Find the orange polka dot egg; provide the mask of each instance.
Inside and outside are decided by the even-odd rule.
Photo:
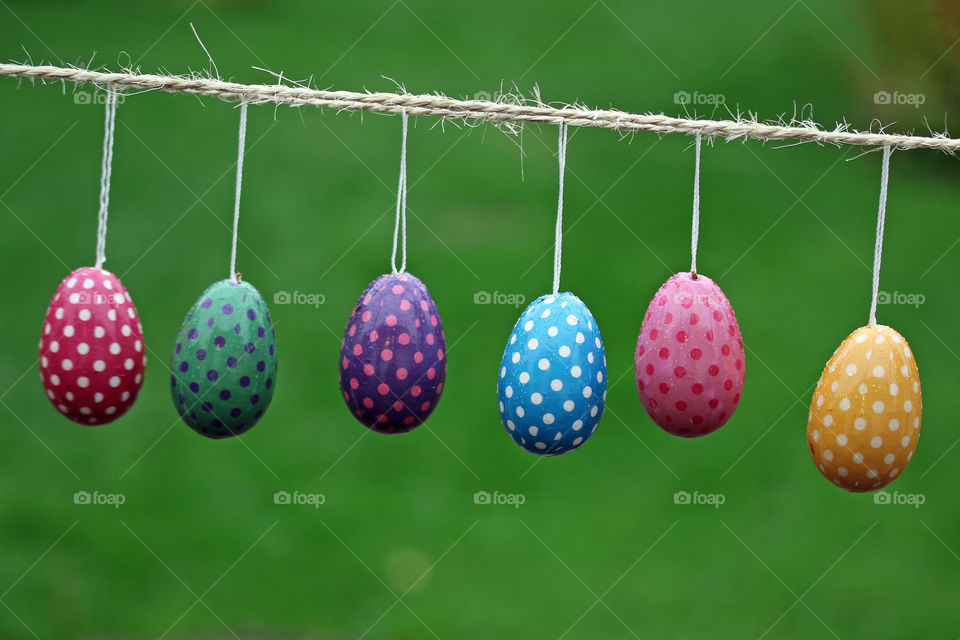
[[[843,489],[853,492],[869,492],[886,486],[902,473],[913,457],[921,424],[922,403],[917,365],[906,340],[895,329],[880,325],[859,328],[845,339],[828,362],[817,385],[810,407],[807,432],[809,449],[816,466],[827,479]]]

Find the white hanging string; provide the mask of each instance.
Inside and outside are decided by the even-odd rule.
[[[701,134],[696,134],[695,151],[695,170],[693,200],[692,234],[691,245],[691,275],[694,280],[697,276],[697,253],[699,236],[700,216],[700,173],[701,151]]]
[[[879,277],[881,265],[883,237],[884,233],[889,175],[889,166],[892,147],[888,145],[883,150],[881,177],[881,187],[880,192],[876,236],[872,288],[872,297],[869,320],[869,326],[876,326],[876,313],[879,291]]]
[[[233,223],[232,243],[229,273],[229,279],[235,282],[239,282],[239,278],[236,270],[236,259],[238,239],[238,232],[244,156],[245,148],[247,113],[247,101],[241,101],[240,108],[240,118],[238,142],[238,153],[236,177],[234,218]]]
[[[105,128],[102,160],[99,203],[95,268],[101,269],[105,261],[105,250],[109,201],[110,181],[111,177],[117,96],[116,88],[108,86],[105,104]]]
[[[555,242],[553,288],[553,294],[559,293],[562,251],[562,227],[564,179],[566,157],[567,137],[567,124],[560,124],[558,136],[559,189],[558,206],[555,233]]]
[[[402,135],[400,171],[397,194],[396,216],[393,240],[393,247],[391,260],[392,264],[393,274],[404,273],[406,266],[407,252],[406,248],[407,242],[406,213],[407,190],[406,169],[406,149],[408,122],[408,116],[405,109],[401,112],[402,126]],[[401,264],[398,270],[396,262],[398,243],[398,236],[402,236],[402,251]]]

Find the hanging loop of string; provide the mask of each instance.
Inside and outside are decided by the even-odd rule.
[[[239,275],[236,271],[236,261],[238,238],[238,231],[242,182],[247,120],[247,101],[241,101],[240,108],[240,119],[238,139],[238,152],[236,177],[235,198],[231,254],[229,272],[229,280],[239,284]]]
[[[562,235],[563,229],[562,222],[563,210],[564,178],[566,157],[567,139],[567,124],[560,124],[558,136],[559,191],[557,215],[556,223],[555,234],[554,268],[553,281],[553,293],[555,294],[559,292],[562,252]]]
[[[110,183],[112,167],[117,97],[117,92],[114,87],[108,86],[105,104],[105,128],[101,172],[97,236],[95,268],[101,269],[105,261],[105,250],[108,215]]]
[[[872,287],[872,298],[869,319],[869,326],[876,326],[876,313],[879,291],[879,279],[882,257],[882,250],[885,222],[888,189],[890,156],[892,152],[892,147],[888,145],[883,148],[881,176],[881,186],[879,200],[874,259]]]
[[[408,115],[405,109],[401,111],[402,129],[400,172],[398,184],[395,225],[391,261],[393,274],[403,273],[406,269],[407,253],[407,235],[406,212],[407,193],[406,164],[406,150],[408,123]],[[398,246],[398,237],[401,237],[401,263],[399,269],[396,262]]]
[[[696,134],[695,149],[695,169],[693,199],[692,234],[691,243],[691,278],[697,279],[697,255],[699,235],[700,219],[700,174],[701,152],[701,134]]]

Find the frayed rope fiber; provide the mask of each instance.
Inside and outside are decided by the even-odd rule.
[[[207,77],[184,77],[129,73],[113,73],[74,68],[12,64],[0,64],[0,75],[95,84],[110,87],[185,93],[246,102],[326,107],[337,110],[364,111],[508,123],[537,123],[610,129],[623,132],[646,131],[661,133],[681,133],[730,139],[795,140],[825,144],[888,147],[899,150],[918,149],[935,149],[953,154],[960,150],[960,140],[938,135],[929,137],[852,131],[842,127],[829,131],[810,126],[758,122],[753,120],[717,120],[680,118],[657,114],[636,114],[612,110],[593,110],[569,106],[556,109],[541,103],[532,104],[479,100],[459,100],[439,95],[420,95],[401,93],[373,93],[322,90],[299,86],[240,84]]]

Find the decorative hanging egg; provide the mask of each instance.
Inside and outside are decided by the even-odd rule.
[[[574,294],[567,292],[542,296],[527,307],[514,327],[504,352],[498,378],[498,393],[501,421],[514,441],[529,452],[541,455],[556,455],[569,452],[581,446],[596,430],[603,413],[607,391],[607,370],[605,353],[598,326],[587,306]]]
[[[275,390],[278,368],[276,334],[267,305],[255,287],[245,282],[238,283],[228,279],[214,283],[195,302],[182,324],[171,360],[171,381],[173,401],[181,418],[196,432],[207,437],[217,439],[240,435],[254,426],[268,408]]]
[[[839,346],[827,364],[815,389],[809,413],[807,432],[808,446],[814,462],[825,477],[839,487],[852,492],[868,492],[884,487],[901,474],[913,457],[920,431],[922,407],[918,368],[906,340],[894,329],[881,325],[858,328]]]
[[[99,425],[111,422],[125,413],[135,401],[142,384],[146,359],[141,325],[134,305],[129,294],[115,275],[105,270],[86,267],[72,272],[58,287],[47,310],[39,348],[40,371],[45,392],[51,403],[67,418],[82,425]]]
[[[651,419],[668,433],[683,437],[697,437],[711,433],[725,424],[733,414],[741,398],[745,377],[744,347],[738,323],[730,303],[719,287],[709,277],[682,271],[668,279],[656,293],[647,310],[642,323],[635,353],[635,379],[643,405]]]
[[[405,433],[422,424],[434,411],[442,393],[447,370],[445,337],[438,311],[425,285],[416,277],[408,273],[382,275],[371,283],[360,297],[347,323],[340,358],[340,383],[343,396],[351,412],[362,424],[380,433]]]

